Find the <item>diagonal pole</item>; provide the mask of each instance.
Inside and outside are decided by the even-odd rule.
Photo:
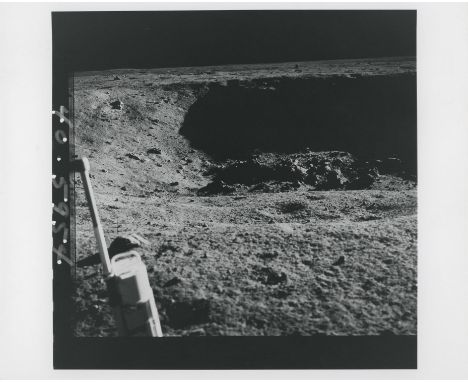
[[[111,264],[105,240],[104,233],[100,219],[89,175],[90,165],[87,158],[84,157],[80,159],[72,161],[71,164],[72,170],[80,172],[81,177],[92,220],[94,232],[96,237],[99,254],[103,269],[104,276],[108,276],[111,272]]]

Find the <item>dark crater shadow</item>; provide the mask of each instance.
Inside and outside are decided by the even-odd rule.
[[[395,156],[403,160],[408,171],[416,174],[416,74],[401,74],[389,76],[344,77],[304,79],[265,79],[250,81],[229,81],[227,85],[213,84],[188,110],[180,131],[191,143],[194,148],[203,150],[215,159],[224,160],[228,158],[244,159],[255,151],[291,153],[308,148],[314,151],[339,150],[349,152],[361,158],[376,159]]]

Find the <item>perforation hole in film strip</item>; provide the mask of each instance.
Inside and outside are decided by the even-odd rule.
[[[69,112],[66,107],[60,106],[59,110],[52,111],[53,117],[53,146],[52,183],[52,224],[53,246],[53,261],[58,265],[67,264],[73,267],[73,260],[70,251],[70,203],[69,170],[69,135],[71,130],[72,124],[70,120],[67,116]]]

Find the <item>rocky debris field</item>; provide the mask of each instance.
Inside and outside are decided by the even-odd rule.
[[[165,336],[245,335],[371,335],[416,334],[417,260],[417,214],[415,147],[397,145],[398,137],[413,137],[407,130],[415,120],[409,109],[391,99],[412,86],[415,66],[411,58],[219,67],[146,70],[120,70],[77,74],[74,84],[75,155],[89,157],[92,169],[91,177],[111,256],[131,248],[140,253],[147,267]],[[76,257],[73,327],[76,336],[115,336],[116,331],[98,258],[92,226],[80,179],[75,177]],[[328,122],[324,114],[317,118],[308,111],[297,111],[297,118],[285,119],[296,106],[291,105],[274,115],[279,124],[267,118],[273,130],[269,131],[257,109],[270,110],[269,105],[281,105],[290,95],[294,100],[305,97],[301,107],[317,100],[314,77],[326,81],[319,84],[329,97],[354,91],[354,81],[369,81],[378,76],[379,86],[369,85],[360,101],[336,103],[338,117],[331,121],[347,124],[355,130],[315,125]],[[235,113],[247,93],[249,112],[231,124],[221,118],[227,113]],[[249,129],[240,128],[232,145],[225,127],[233,128],[251,116]],[[387,107],[380,107],[378,120],[372,116],[373,99],[384,93]],[[219,94],[230,105],[217,107],[224,113],[211,112]],[[346,117],[358,102],[366,103],[352,119]],[[395,75],[395,84],[390,97],[385,87]],[[198,130],[203,138],[212,135],[212,141],[194,138]],[[315,141],[310,129],[322,132]],[[332,139],[337,132],[347,139]],[[386,146],[378,138],[388,136]],[[342,85],[348,90],[331,90]]]
[[[228,194],[237,191],[243,190],[248,191],[277,192],[298,189],[301,185],[308,186],[308,190],[349,190],[370,189],[379,177],[380,174],[392,174],[402,178],[408,175],[402,168],[401,160],[397,158],[388,158],[384,160],[366,161],[359,161],[349,153],[333,151],[329,152],[314,152],[310,152],[291,154],[259,153],[246,160],[229,160],[208,170],[206,175],[214,175],[214,180],[199,190],[198,195]]]

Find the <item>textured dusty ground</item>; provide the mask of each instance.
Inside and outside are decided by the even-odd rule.
[[[119,235],[136,232],[151,243],[138,249],[147,266],[165,335],[351,335],[416,334],[417,209],[415,163],[411,163],[411,144],[404,131],[415,127],[413,119],[394,117],[409,111],[392,111],[390,119],[380,122],[366,115],[364,131],[356,131],[354,118],[344,140],[337,129],[336,135],[322,133],[316,150],[314,146],[313,127],[307,127],[308,114],[288,124],[274,109],[280,108],[284,98],[275,99],[277,89],[305,101],[302,108],[314,107],[307,99],[307,90],[286,92],[297,84],[320,80],[325,89],[332,81],[352,89],[353,81],[377,81],[379,92],[390,98],[385,84],[415,78],[415,60],[410,58],[385,59],[146,70],[121,70],[79,73],[74,78],[75,155],[88,157],[92,167],[92,180],[108,244]],[[292,185],[285,181],[274,187],[269,183],[236,185],[227,193],[202,195],[197,191],[214,180],[213,167],[224,165],[229,158],[244,159],[250,155],[238,150],[245,147],[256,152],[280,152],[282,141],[287,155],[309,151],[342,150],[364,157],[370,167],[389,157],[398,144],[409,147],[396,154],[403,158],[403,166],[393,171],[382,171],[365,190],[342,186],[321,191],[311,183],[295,180]],[[112,336],[115,332],[100,265],[76,269],[75,315],[73,320],[76,336]],[[261,103],[267,121],[272,109],[276,136],[268,139],[268,127],[239,128],[240,140],[232,131],[235,127],[229,114],[232,110],[216,104],[218,99],[232,104],[246,98],[260,99],[264,91],[268,102]],[[95,241],[81,183],[76,177],[76,254],[78,261],[95,252]],[[321,108],[330,108],[330,115],[340,115],[340,99],[328,107],[334,93],[324,100]],[[226,116],[225,125],[221,119],[200,121],[200,116],[210,115],[211,106],[213,115]],[[292,125],[303,123],[308,130],[296,140],[297,132]],[[360,114],[386,113],[382,110],[359,110]],[[251,110],[245,116],[260,121],[264,114],[255,116]],[[354,133],[360,137],[355,145],[348,145]],[[359,109],[351,99],[349,108]],[[310,93],[315,103],[320,95]],[[354,98],[345,91],[343,99]],[[217,95],[210,104],[210,94]],[[389,141],[394,143],[386,153]],[[349,120],[337,118],[336,123]]]

